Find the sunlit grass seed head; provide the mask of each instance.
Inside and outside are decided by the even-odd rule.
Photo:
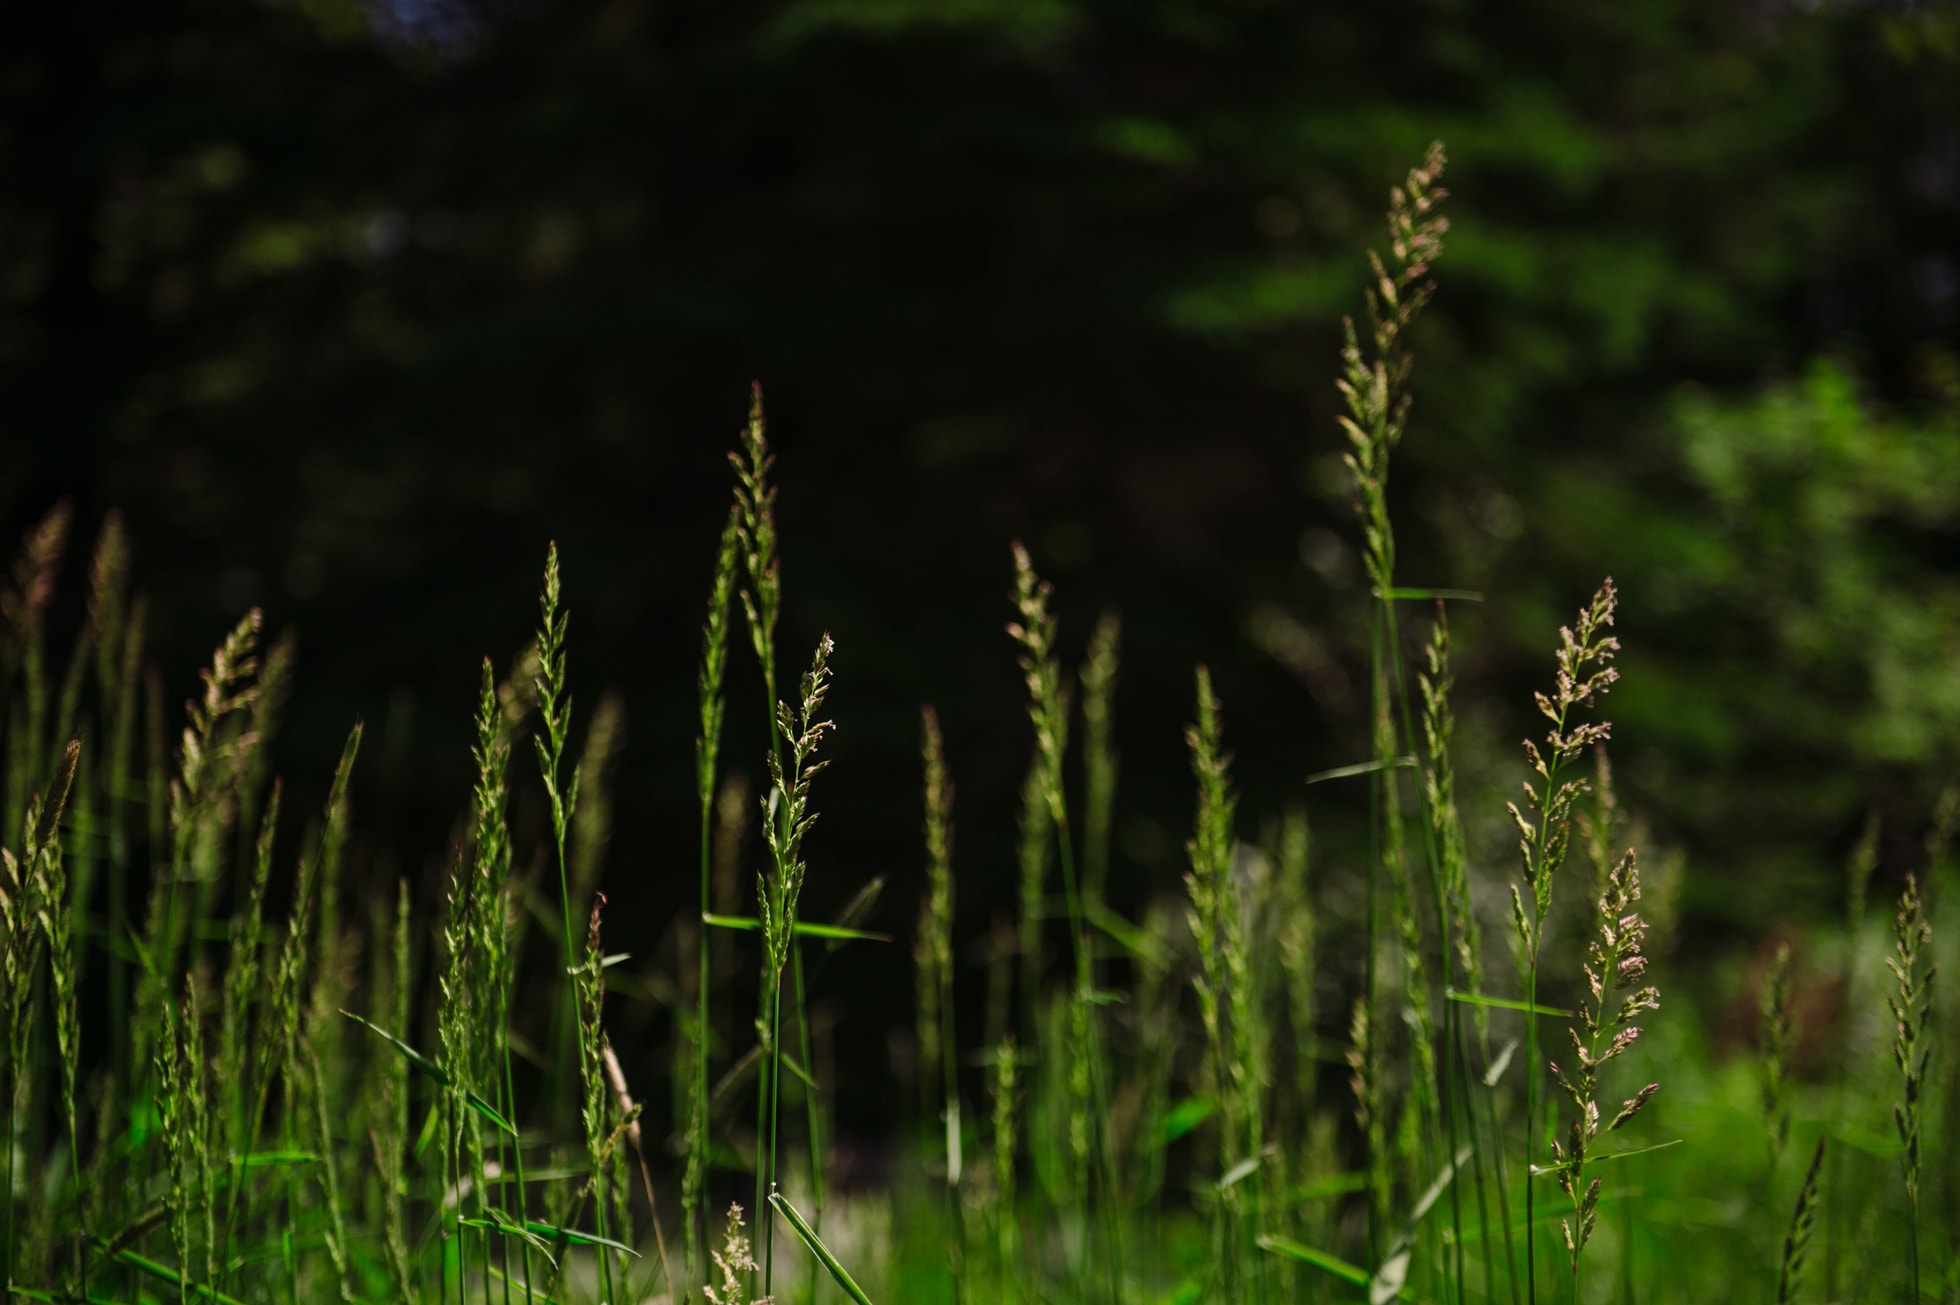
[[[1630,848],[1609,875],[1606,887],[1597,903],[1595,936],[1589,941],[1584,972],[1588,994],[1570,1031],[1575,1069],[1569,1074],[1553,1062],[1551,1071],[1578,1111],[1565,1141],[1551,1144],[1560,1186],[1574,1206],[1574,1218],[1562,1225],[1574,1272],[1596,1222],[1601,1180],[1584,1181],[1592,1144],[1599,1134],[1618,1130],[1639,1114],[1660,1087],[1651,1082],[1627,1099],[1603,1126],[1596,1094],[1598,1077],[1605,1065],[1627,1052],[1643,1031],[1634,1021],[1642,1012],[1659,1009],[1658,989],[1645,982],[1647,963],[1642,947],[1646,927],[1634,907],[1640,896],[1637,857]]]
[[[1506,805],[1519,831],[1523,878],[1534,900],[1528,915],[1518,889],[1514,886],[1514,919],[1523,949],[1535,953],[1537,933],[1551,906],[1554,876],[1567,857],[1575,802],[1589,788],[1585,780],[1564,778],[1565,772],[1591,747],[1610,738],[1610,721],[1574,722],[1575,710],[1592,707],[1619,677],[1612,662],[1620,643],[1607,632],[1613,625],[1618,595],[1610,577],[1580,614],[1574,626],[1561,627],[1554,692],[1533,694],[1537,708],[1550,724],[1543,748],[1528,738],[1524,744],[1528,765],[1539,782],[1525,785],[1526,809],[1512,803]]]

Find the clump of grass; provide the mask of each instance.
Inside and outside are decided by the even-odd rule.
[[[1512,1228],[1526,1229],[1511,1298],[1536,1297],[1535,1176],[1555,1176],[1571,1206],[1563,1220],[1573,1293],[1581,1270],[1618,1251],[1621,1299],[1636,1299],[1633,1205],[1620,1239],[1595,1238],[1604,1137],[1640,1111],[1651,1084],[1614,1107],[1601,1095],[1653,1007],[1644,969],[1641,873],[1621,842],[1600,723],[1586,723],[1614,676],[1610,581],[1562,636],[1546,742],[1526,745],[1533,778],[1514,814],[1525,871],[1511,894],[1524,1001],[1484,993],[1474,899],[1478,862],[1460,810],[1451,638],[1440,607],[1407,689],[1394,603],[1462,592],[1396,589],[1387,461],[1409,410],[1407,337],[1443,232],[1435,150],[1391,204],[1391,250],[1373,263],[1368,353],[1351,328],[1343,358],[1352,462],[1373,586],[1366,934],[1348,1030],[1359,1127],[1339,1135],[1312,1082],[1335,1035],[1319,1026],[1337,983],[1361,874],[1344,881],[1338,830],[1309,877],[1303,812],[1268,821],[1256,845],[1238,840],[1238,801],[1208,672],[1197,672],[1196,718],[1186,735],[1198,792],[1184,901],[1150,901],[1134,923],[1110,902],[1118,623],[1097,624],[1075,679],[1065,674],[1051,592],[1017,548],[1014,626],[1036,744],[1023,793],[1020,918],[996,920],[982,1069],[989,1110],[970,1128],[963,1116],[955,1013],[951,784],[935,716],[922,717],[927,885],[915,951],[923,1112],[943,1163],[945,1214],[894,1229],[895,1259],[930,1241],[934,1264],[902,1263],[884,1297],[926,1298],[949,1248],[955,1300],[1480,1299],[1465,1256],[1483,1254],[1482,1299],[1501,1301]],[[554,548],[547,557],[540,634],[503,682],[486,662],[477,704],[476,776],[451,867],[425,1009],[413,970],[414,894],[398,881],[368,912],[344,910],[356,726],[302,848],[284,926],[264,920],[280,854],[281,785],[266,773],[290,641],[266,640],[255,613],[223,641],[167,757],[160,680],[138,693],[144,618],[118,528],[97,547],[87,625],[66,676],[49,675],[39,645],[68,518],[43,525],[0,599],[8,844],[1,849],[8,1165],[5,1278],[31,1300],[280,1301],[387,1299],[506,1304],[648,1300],[655,1266],[634,1283],[631,1242],[643,1233],[662,1251],[657,1145],[642,1145],[644,1115],[606,1017],[634,993],[601,948],[598,868],[611,830],[604,775],[621,737],[616,698],[581,718],[578,750],[566,659],[567,609]],[[876,882],[844,910],[840,929],[801,921],[813,779],[829,722],[827,636],[793,704],[778,703],[774,648],[781,596],[769,451],[759,393],[736,458],[737,499],[723,533],[703,636],[695,796],[701,812],[701,944],[680,959],[699,986],[641,981],[670,999],[673,1107],[687,1248],[680,1299],[731,1305],[771,1298],[774,1236],[755,1247],[735,1206],[716,1252],[704,1216],[716,1113],[755,1077],[757,1223],[781,1221],[850,1300],[869,1300],[816,1229],[824,1205],[819,1091],[812,1057],[803,940],[860,938]],[[1575,1111],[1548,1165],[1528,1174],[1521,1222],[1510,1205],[1502,1150],[1516,1139],[1495,1093],[1515,1045],[1490,1048],[1490,1009],[1523,1010],[1528,1163],[1545,1143],[1536,1004],[1555,887],[1577,824],[1595,874],[1583,989],[1572,1044],[1551,1069]],[[1951,1122],[1930,1078],[1932,938],[1916,880],[1895,921],[1891,1039],[1916,1292],[1921,1209],[1942,1215],[1936,1140]],[[738,593],[769,698],[768,789],[756,917],[735,916],[741,816],[753,804],[720,765],[728,627]],[[711,963],[706,926],[759,931],[763,949],[756,1043],[712,1086]],[[1827,1171],[1820,1141],[1783,1234],[1778,1302],[1793,1302],[1818,1222],[1859,1201],[1875,1224],[1896,1207]],[[1790,1133],[1788,959],[1780,960],[1765,1005],[1763,1100],[1773,1172]],[[806,1082],[815,1216],[808,1223],[777,1187],[781,1075]],[[536,706],[534,747],[550,818],[536,849],[518,848],[507,766]],[[157,863],[148,914],[134,931],[119,903],[146,849]],[[1072,965],[1061,981],[1043,973],[1043,927],[1066,916]],[[106,1006],[117,1021],[91,1061],[81,1015]],[[1876,865],[1876,836],[1853,858],[1855,916]],[[558,869],[559,926],[526,877]],[[1476,1177],[1480,1228],[1456,1208],[1465,1164]],[[647,1219],[635,1220],[625,1165],[637,1153]],[[146,778],[133,763],[146,700],[153,763]],[[534,909],[548,938],[540,963],[524,963]],[[534,1046],[512,1028],[544,1009],[552,1022]],[[1725,1174],[1723,1154],[1704,1150],[1697,1183]],[[339,1006],[380,1036],[342,1036]],[[1951,1253],[1927,1252],[1934,1275],[1952,1276]],[[1196,1018],[1180,1007],[1183,983],[1196,986]],[[1935,831],[1950,829],[1960,805],[1943,803]],[[534,1004],[519,977],[549,976]]]

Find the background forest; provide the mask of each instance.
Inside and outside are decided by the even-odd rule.
[[[1483,593],[1451,608],[1460,784],[1470,857],[1500,886],[1517,854],[1507,815],[1554,632],[1612,575],[1623,651],[1611,704],[1617,800],[1652,875],[1672,886],[1653,951],[1684,1052],[1713,1081],[1754,1064],[1777,945],[1791,947],[1792,1076],[1822,1082],[1837,1069],[1845,865],[1871,837],[1873,922],[1944,854],[1940,797],[1960,775],[1960,9],[1948,2],[1282,3],[1245,0],[830,0],[662,4],[649,0],[18,0],[0,13],[0,540],[22,539],[58,501],[73,507],[72,544],[44,626],[62,657],[88,617],[87,551],[113,513],[127,533],[170,733],[211,649],[251,606],[298,650],[271,753],[293,842],[324,804],[349,723],[367,723],[350,781],[344,895],[439,917],[471,790],[476,668],[519,653],[547,540],[563,557],[578,703],[621,713],[603,762],[617,812],[604,855],[612,1039],[663,1131],[685,1131],[685,1085],[673,1066],[696,951],[695,688],[702,616],[751,380],[764,386],[779,498],[785,651],[835,637],[837,674],[804,914],[831,920],[873,876],[884,894],[860,923],[897,941],[838,948],[809,1004],[830,1050],[840,1185],[901,1183],[919,1097],[911,942],[929,865],[920,831],[919,704],[934,703],[959,790],[953,989],[961,1042],[979,1045],[993,923],[1016,914],[1022,785],[1033,743],[1009,620],[1016,539],[1054,587],[1063,661],[1078,665],[1100,613],[1121,613],[1107,900],[1127,920],[1186,892],[1192,664],[1207,663],[1223,710],[1244,840],[1276,845],[1284,813],[1304,806],[1331,922],[1355,920],[1369,828],[1361,793],[1301,781],[1371,756],[1371,583],[1337,416],[1341,318],[1360,315],[1385,195],[1435,137],[1449,143],[1450,229],[1437,298],[1414,328],[1413,416],[1389,486],[1402,582]],[[761,793],[769,733],[744,635],[734,636],[724,771]],[[512,779],[512,841],[524,866],[553,834],[547,794]],[[1326,962],[1323,1033],[1343,1036],[1352,959]],[[1335,1048],[1318,1085],[1331,1101],[1347,1079]]]

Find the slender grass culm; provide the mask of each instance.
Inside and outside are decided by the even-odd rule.
[[[1416,1168],[1415,1147],[1438,1140],[1439,1126],[1430,990],[1403,826],[1397,718],[1398,693],[1403,684],[1395,610],[1396,542],[1387,504],[1390,457],[1401,438],[1412,401],[1407,387],[1413,361],[1403,339],[1436,289],[1427,277],[1450,223],[1436,208],[1449,193],[1439,185],[1446,161],[1441,143],[1434,143],[1403,185],[1391,190],[1388,261],[1371,248],[1368,254],[1373,280],[1366,291],[1371,351],[1364,351],[1352,318],[1344,318],[1340,377],[1336,384],[1346,410],[1337,418],[1349,445],[1342,458],[1352,478],[1363,532],[1363,559],[1372,592],[1369,668],[1369,847],[1363,1005],[1356,1027],[1365,1027],[1368,1062],[1357,1069],[1356,1082],[1373,1096],[1363,1108],[1368,1117],[1369,1258],[1376,1261],[1387,1233],[1392,1183],[1387,1137],[1387,1066],[1380,1062],[1392,1022],[1382,1018],[1379,956],[1384,947],[1382,894],[1387,891],[1400,954],[1415,1063],[1410,1076],[1411,1098],[1396,1144],[1405,1168]]]
[[[953,1302],[957,1305],[966,1297],[967,1250],[960,1191],[963,1169],[962,1122],[953,1000],[953,958],[952,783],[946,764],[944,743],[936,712],[929,705],[921,710],[926,849],[928,886],[922,905],[915,949],[918,990],[919,1075],[927,1119],[937,1115],[941,1122],[943,1175]]]
[[[780,770],[783,764],[783,740],[780,726],[775,638],[781,603],[781,577],[774,512],[775,490],[770,478],[774,459],[768,446],[760,385],[752,385],[749,414],[741,433],[742,448],[728,457],[736,476],[734,495],[742,576],[737,592],[763,682],[765,717],[769,734],[768,764]],[[771,958],[765,938],[757,1014],[755,1194],[752,1212],[763,1258],[750,1286],[758,1285],[773,1273],[773,1208],[765,1205],[771,1168],[764,1163],[763,1152],[769,1132],[769,1111],[775,1097],[773,1079],[781,1064],[773,1039],[777,1028],[772,1009]],[[763,798],[763,825],[780,841],[782,813],[769,794]]]
[[[697,800],[699,805],[699,906],[702,919],[697,926],[697,1013],[693,1034],[695,1058],[689,1103],[687,1153],[682,1192],[686,1279],[690,1286],[707,1281],[704,1194],[709,1156],[711,934],[705,919],[713,911],[711,877],[713,811],[718,785],[718,765],[724,706],[723,681],[727,659],[727,633],[738,553],[741,507],[732,504],[720,540],[703,637],[703,653],[698,677],[699,725],[695,751]]]

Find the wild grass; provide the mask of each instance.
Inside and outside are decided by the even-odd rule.
[[[1244,812],[1227,740],[1233,705],[1201,665],[1186,737],[1194,798],[1185,874],[1128,917],[1116,908],[1120,620],[1105,613],[1076,654],[1032,553],[1014,544],[1001,571],[1026,698],[1015,917],[980,923],[959,911],[953,748],[930,707],[921,715],[920,900],[911,950],[917,1126],[891,1132],[902,1158],[888,1191],[835,1191],[825,1097],[835,1086],[810,1015],[830,949],[864,946],[897,977],[907,955],[873,929],[881,878],[829,923],[804,918],[804,885],[831,865],[817,815],[834,647],[827,635],[785,702],[776,654],[783,599],[774,464],[758,389],[740,435],[703,632],[694,754],[699,915],[684,922],[660,1021],[626,1021],[601,925],[619,701],[574,715],[570,574],[546,551],[537,634],[502,673],[484,660],[454,857],[430,890],[400,878],[355,901],[353,791],[363,731],[352,727],[321,810],[301,829],[265,759],[290,679],[293,649],[250,613],[221,638],[173,751],[122,528],[106,523],[88,571],[87,617],[62,677],[49,672],[47,620],[73,521],[59,508],[29,533],[0,599],[5,825],[0,832],[0,974],[6,986],[4,1274],[12,1297],[55,1302],[440,1302],[545,1305],[592,1301],[1449,1302],[1958,1299],[1960,1077],[1935,992],[1936,905],[1960,798],[1942,805],[1885,941],[1864,926],[1867,896],[1890,863],[1875,821],[1852,856],[1834,973],[1785,944],[1760,984],[1761,1059],[1717,1061],[1683,999],[1646,1027],[1675,936],[1666,851],[1629,847],[1599,711],[1616,679],[1618,593],[1608,580],[1556,636],[1543,739],[1525,743],[1513,872],[1492,860],[1484,789],[1466,780],[1448,606],[1486,596],[1402,582],[1388,502],[1392,456],[1410,422],[1411,341],[1447,231],[1438,147],[1394,190],[1362,328],[1348,327],[1338,384],[1369,585],[1368,756],[1318,776],[1285,811]],[[760,691],[768,727],[734,743],[769,775],[759,802],[723,758],[730,695]],[[1804,1059],[1804,992],[1838,994],[1829,1074]],[[1310,837],[1309,808],[1359,824],[1359,849]],[[732,1016],[738,965],[754,974],[754,1018]],[[633,1078],[656,1061],[674,1066],[672,1090]],[[1491,952],[1508,913],[1514,978]],[[521,785],[545,815],[535,827],[515,817]],[[754,668],[730,666],[740,621]],[[1892,1102],[1889,1137],[1868,1103]]]

